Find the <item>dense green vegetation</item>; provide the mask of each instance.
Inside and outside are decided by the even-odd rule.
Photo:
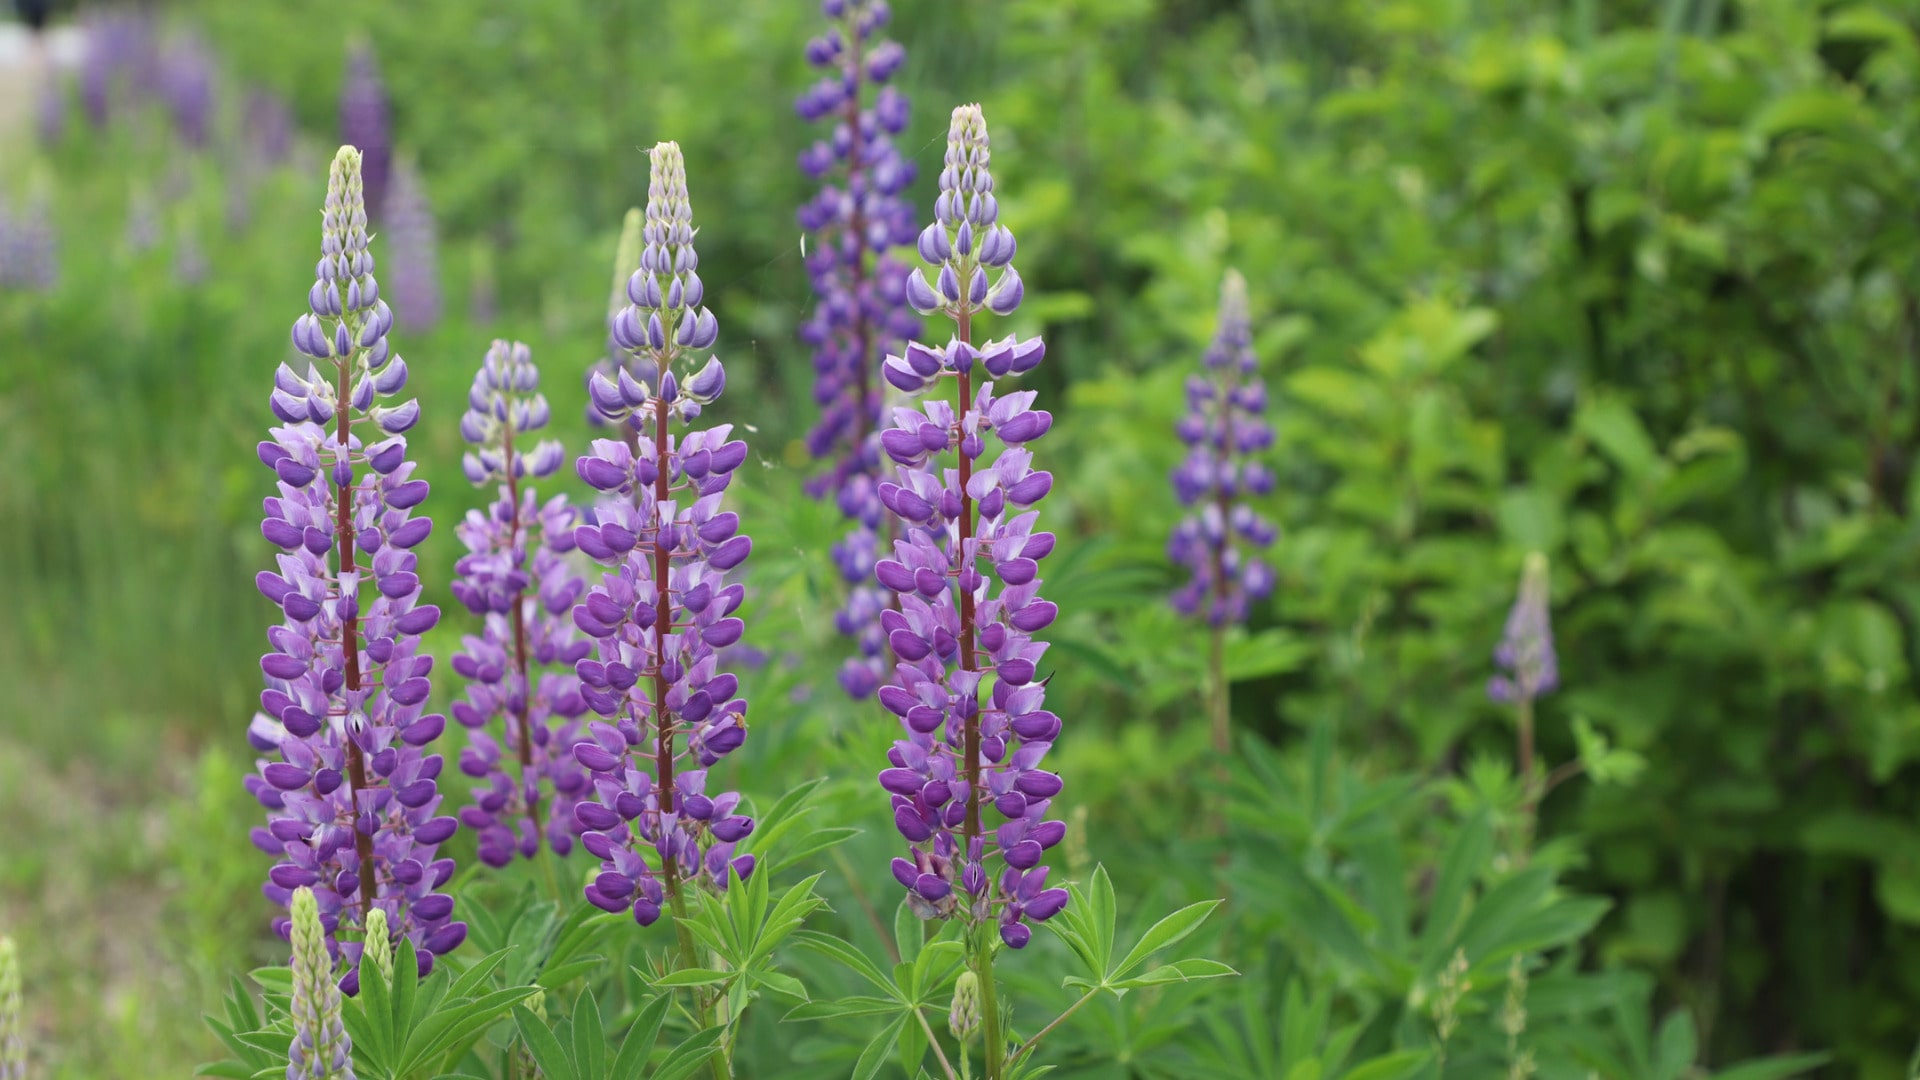
[[[1079,881],[1102,862],[1133,915],[1225,895],[1202,944],[1245,977],[1123,999],[1053,1047],[1066,1075],[1300,1076],[1510,1073],[1524,1053],[1540,1075],[1671,1078],[1776,1054],[1741,1080],[1822,1065],[1831,1076],[1903,1077],[1920,1019],[1920,476],[1920,5],[1903,1],[1683,0],[1611,3],[1020,0],[967,6],[899,0],[895,16],[925,209],[951,103],[981,100],[993,124],[1003,213],[1019,232],[1028,299],[1015,326],[1049,341],[1037,385],[1053,412],[1055,665]],[[305,289],[347,34],[373,42],[392,91],[397,146],[419,161],[440,216],[449,319],[400,342],[427,415],[415,437],[441,523],[477,502],[454,468],[465,385],[493,336],[532,344],[570,449],[586,439],[575,374],[600,354],[609,262],[622,213],[645,194],[645,146],[672,137],[685,147],[734,417],[756,427],[740,508],[757,540],[747,639],[772,655],[747,681],[757,724],[733,779],[764,806],[802,778],[825,775],[820,814],[867,830],[822,869],[820,928],[872,939],[859,890],[889,898],[887,806],[872,783],[890,727],[835,687],[833,508],[801,500],[810,369],[792,331],[809,303],[792,210],[808,193],[793,158],[812,137],[791,116],[813,4],[420,3],[299,5],[203,0],[172,9],[219,50],[227,80],[287,94],[303,131],[294,165],[249,181],[246,222],[230,220],[231,156],[179,147],[150,116],[94,131],[76,111],[57,144],[0,134],[0,194],[51,193],[63,265],[55,292],[0,291],[0,918],[22,942],[33,1039],[51,1076],[179,1075],[214,1052],[199,1023],[235,970],[285,959],[255,888],[266,864],[244,839],[258,812],[239,786],[266,605],[252,589],[266,394]],[[1216,285],[1228,265],[1246,273],[1275,416],[1279,587],[1229,649],[1242,751],[1226,784],[1210,759],[1200,686],[1203,642],[1165,606],[1178,390],[1212,329]],[[1541,770],[1564,766],[1528,849],[1511,711],[1486,699],[1491,652],[1527,552],[1549,556],[1562,685],[1538,710]],[[769,1009],[745,1039],[838,1075],[850,1067],[857,1025],[779,1025]],[[1055,1002],[1064,949],[1008,964],[1021,996]],[[164,239],[137,252],[124,239],[130,204],[160,193]],[[468,320],[466,298],[484,272],[500,298],[495,325]],[[445,582],[458,548],[447,528],[424,551],[428,582]],[[191,235],[211,272],[183,288],[173,248]]]

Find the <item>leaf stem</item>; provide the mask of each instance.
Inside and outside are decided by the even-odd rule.
[[[942,1068],[944,1075],[950,1080],[959,1080],[951,1064],[920,1007],[915,1005],[913,1012],[923,1030],[934,1053]]]
[[[984,1050],[984,1080],[1004,1080],[1006,1063],[1006,1047],[1000,1031],[1000,1017],[993,968],[993,922],[985,922],[975,928],[973,947],[973,967],[980,986]]]
[[[1100,991],[1101,987],[1094,987],[1018,1048],[1006,1063],[1010,1066],[1016,1064],[1032,1050],[1042,1039],[1095,997]]]

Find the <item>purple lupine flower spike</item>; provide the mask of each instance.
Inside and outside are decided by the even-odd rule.
[[[389,275],[397,317],[403,330],[418,333],[432,329],[440,320],[442,304],[438,265],[438,237],[433,211],[417,168],[410,161],[402,160],[395,169],[386,204],[380,218],[389,247]]]
[[[214,112],[214,84],[213,61],[209,48],[199,37],[189,34],[177,37],[167,43],[159,58],[159,76],[161,95],[171,113],[177,133],[188,148],[199,149],[206,147]]]
[[[571,755],[582,734],[578,719],[585,710],[573,667],[591,651],[591,642],[576,631],[569,614],[586,584],[567,562],[579,515],[563,494],[540,504],[530,482],[551,476],[565,461],[558,441],[533,443],[525,437],[545,428],[550,416],[527,345],[496,340],[475,377],[460,432],[476,449],[464,455],[465,474],[475,485],[498,484],[498,497],[486,511],[470,510],[457,532],[469,552],[456,564],[455,597],[484,623],[480,636],[466,635],[451,665],[469,684],[467,697],[452,706],[453,717],[469,730],[469,745],[460,758],[460,771],[484,783],[459,818],[478,835],[478,857],[490,866],[506,866],[517,852],[530,859],[539,851],[543,834],[555,855],[567,856],[579,831],[572,807],[588,790],[588,776]],[[505,745],[488,730],[495,717],[504,720]],[[512,774],[501,764],[505,757],[518,762]]]
[[[824,183],[821,192],[799,210],[800,225],[816,240],[805,264],[818,303],[798,336],[814,350],[815,398],[823,413],[806,439],[810,452],[828,466],[806,489],[817,498],[831,494],[852,526],[831,554],[850,590],[835,620],[838,630],[856,641],[860,655],[848,659],[839,674],[842,685],[854,698],[868,697],[885,680],[890,664],[878,619],[889,595],[873,586],[872,569],[881,546],[880,530],[885,518],[876,493],[882,458],[876,435],[882,424],[885,386],[876,378],[882,359],[920,331],[920,322],[904,302],[905,267],[891,252],[915,240],[913,211],[902,195],[917,173],[912,162],[899,154],[891,139],[904,128],[908,113],[906,97],[888,83],[905,55],[899,44],[878,37],[890,15],[884,0],[824,0],[823,11],[836,25],[806,45],[808,62],[824,71],[822,78],[796,101],[796,111],[805,119],[831,121],[832,131],[800,155],[801,170]],[[862,91],[868,84],[879,88],[869,104]]]
[[[370,215],[384,216],[392,163],[392,147],[387,94],[372,48],[362,40],[350,46],[347,69],[339,103],[342,142],[361,150],[365,193]]]
[[[899,481],[880,484],[878,496],[904,527],[890,557],[876,564],[876,580],[898,595],[898,608],[880,614],[897,662],[898,684],[880,688],[879,700],[900,718],[907,736],[894,744],[879,781],[892,797],[896,826],[910,844],[910,858],[895,858],[892,869],[921,917],[958,917],[973,925],[997,918],[1004,943],[1018,949],[1031,939],[1027,921],[1045,921],[1065,905],[1066,891],[1045,886],[1044,852],[1065,837],[1065,823],[1046,819],[1061,778],[1040,766],[1060,730],[1060,719],[1045,708],[1045,680],[1036,670],[1048,647],[1033,638],[1056,618],[1057,606],[1039,597],[1039,565],[1054,548],[1054,534],[1038,530],[1037,505],[1051,490],[1052,474],[1035,470],[1028,444],[1047,433],[1051,414],[1033,408],[1035,391],[996,394],[992,380],[972,386],[976,364],[997,379],[1033,370],[1045,354],[1040,338],[973,342],[972,321],[983,311],[1010,315],[1021,298],[1012,233],[998,222],[986,125],[978,104],[954,109],[934,220],[920,236],[920,250],[938,266],[939,293],[918,268],[909,276],[909,296],[920,311],[954,318],[958,334],[943,347],[915,342],[886,360],[886,378],[901,391],[920,397],[949,377],[957,381],[958,399],[893,410],[893,428],[880,436]],[[988,864],[997,855],[1007,869],[996,878]],[[989,436],[1000,448],[985,464]],[[939,467],[951,452],[957,467]],[[988,808],[1000,824],[989,829]]]
[[[737,695],[738,677],[718,670],[719,652],[739,641],[745,624],[735,616],[745,588],[725,578],[748,557],[752,545],[722,497],[748,449],[725,424],[673,437],[671,423],[688,424],[722,395],[725,370],[709,352],[717,337],[717,322],[704,305],[683,161],[678,144],[665,141],[650,151],[651,174],[637,269],[626,282],[627,304],[612,322],[612,337],[638,362],[592,375],[588,394],[605,420],[618,424],[622,439],[600,439],[575,463],[578,476],[606,496],[595,523],[575,530],[576,545],[607,569],[572,613],[575,624],[598,642],[598,655],[577,665],[582,697],[599,716],[573,754],[592,773],[594,797],[575,806],[584,846],[602,861],[601,872],[584,892],[591,903],[609,911],[629,910],[641,925],[652,923],[688,878],[725,888],[730,870],[744,878],[753,871],[753,855],[734,855],[735,844],[753,829],[752,819],[739,813],[738,793],[708,793],[706,770],[744,742],[746,702]]]
[[[17,212],[0,200],[0,290],[9,289],[44,292],[55,288],[59,277],[58,243],[52,218],[51,200],[43,189],[29,197],[21,211]]]
[[[431,531],[431,520],[410,513],[428,494],[428,482],[414,477],[404,434],[419,419],[418,403],[380,404],[405,388],[408,366],[391,348],[392,312],[379,293],[369,246],[358,150],[343,146],[332,163],[323,218],[322,251],[305,313],[292,326],[292,343],[311,360],[304,376],[284,363],[276,373],[269,405],[279,422],[257,456],[277,477],[278,494],[266,499],[262,535],[281,549],[276,571],[258,574],[257,586],[285,615],[267,634],[273,649],[260,660],[267,686],[248,738],[264,756],[246,786],[269,811],[269,826],[253,831],[256,845],[277,859],[264,892],[284,905],[301,886],[312,889],[330,932],[342,925],[364,928],[374,906],[417,945],[421,974],[464,939],[466,926],[451,920],[452,898],[435,891],[453,875],[454,863],[436,852],[458,827],[455,817],[439,815],[441,757],[424,750],[446,727],[443,715],[425,713],[433,657],[419,652],[419,636],[437,624],[440,609],[422,603],[415,548]],[[342,983],[349,994],[358,990],[358,943],[341,947],[354,965]]]
[[[1187,380],[1187,411],[1175,429],[1190,450],[1171,477],[1178,500],[1191,511],[1174,529],[1168,544],[1168,559],[1192,572],[1190,580],[1173,594],[1172,603],[1181,614],[1202,617],[1215,628],[1246,620],[1250,603],[1268,596],[1276,583],[1272,569],[1255,552],[1271,545],[1277,534],[1274,526],[1241,500],[1270,493],[1275,482],[1271,471],[1255,457],[1273,444],[1273,430],[1264,417],[1267,396],[1252,349],[1246,285],[1239,272],[1228,270],[1223,283],[1216,336],[1203,357],[1204,374]]]
[[[1494,653],[1495,664],[1501,670],[1488,683],[1489,698],[1500,704],[1529,703],[1557,688],[1559,679],[1550,618],[1548,561],[1538,552],[1529,555],[1526,561],[1518,594],[1506,620],[1503,636]]]

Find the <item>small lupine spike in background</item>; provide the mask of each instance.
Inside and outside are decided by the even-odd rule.
[[[262,534],[280,550],[276,570],[257,575],[257,586],[285,615],[267,634],[273,649],[260,660],[266,683],[248,738],[263,756],[247,787],[268,810],[269,825],[254,831],[254,844],[277,859],[264,892],[277,903],[290,903],[295,889],[311,889],[330,933],[344,925],[364,928],[374,907],[381,907],[395,930],[416,942],[421,975],[466,936],[465,924],[452,921],[453,899],[436,890],[452,876],[454,863],[436,852],[458,827],[455,817],[439,815],[441,757],[424,750],[446,727],[443,715],[425,713],[433,660],[419,651],[419,636],[439,622],[439,608],[424,603],[414,548],[431,533],[431,520],[410,513],[428,494],[428,482],[414,477],[404,435],[419,419],[419,403],[377,404],[405,388],[408,365],[391,349],[392,312],[379,294],[367,229],[359,152],[347,145],[332,159],[323,218],[322,254],[308,298],[309,310],[292,326],[293,345],[311,359],[305,375],[282,363],[268,404],[280,424],[258,448],[259,460],[276,474],[277,494],[265,500]],[[354,966],[342,982],[349,994],[357,989],[359,942],[342,946]]]
[[[362,171],[366,202],[370,215],[377,217],[384,214],[391,175],[393,150],[387,93],[372,46],[363,39],[349,45],[346,70],[339,101],[341,143],[357,148],[362,153]]]
[[[354,1080],[350,1041],[342,1016],[342,995],[333,978],[334,960],[314,892],[304,887],[295,890],[290,901],[290,926],[292,987],[290,1011],[295,1033],[290,1048],[286,1080]]]
[[[920,331],[920,322],[904,302],[906,267],[892,252],[915,239],[914,214],[903,193],[918,171],[892,144],[908,120],[908,100],[890,81],[905,57],[901,45],[878,36],[891,17],[884,0],[825,0],[821,10],[834,26],[806,44],[806,59],[824,75],[795,102],[802,119],[830,124],[829,132],[800,155],[801,170],[824,186],[798,211],[799,223],[812,241],[804,263],[816,303],[799,330],[800,340],[813,349],[814,399],[823,412],[805,440],[809,452],[827,468],[806,487],[816,497],[831,496],[851,525],[831,553],[849,592],[835,619],[836,628],[856,643],[857,655],[848,658],[840,672],[841,686],[856,699],[869,697],[890,674],[891,659],[878,621],[889,594],[873,585],[872,570],[881,548],[886,517],[876,495],[882,457],[876,440],[883,418],[886,384],[878,377],[882,359]]]
[[[442,312],[442,295],[439,274],[438,229],[422,176],[412,159],[402,158],[396,166],[379,220],[388,246],[389,273],[396,317],[401,328],[410,333],[423,333],[438,325]]]
[[[451,666],[469,683],[466,697],[452,706],[453,718],[469,730],[469,743],[459,759],[462,773],[483,782],[459,817],[477,835],[479,859],[493,867],[508,865],[516,853],[533,859],[544,841],[557,856],[568,855],[580,830],[572,806],[589,792],[587,773],[573,758],[572,747],[584,735],[578,720],[586,709],[573,666],[591,653],[592,643],[574,628],[570,613],[586,584],[568,560],[580,515],[563,494],[541,503],[531,482],[551,477],[565,462],[560,442],[528,438],[548,426],[550,407],[538,390],[539,375],[526,344],[495,340],[475,377],[460,427],[463,438],[474,447],[462,460],[466,477],[477,486],[497,484],[497,496],[487,508],[470,510],[456,532],[469,552],[458,561],[452,593],[482,624],[481,634],[465,636]],[[504,726],[504,742],[490,730],[497,718]]]
[[[25,1080],[27,1063],[22,979],[17,948],[13,937],[0,934],[0,1080]]]
[[[886,361],[886,379],[905,394],[922,397],[949,377],[957,383],[957,401],[927,400],[920,409],[896,408],[881,444],[896,466],[896,480],[880,484],[878,496],[902,527],[891,556],[876,563],[876,580],[899,598],[881,617],[897,665],[898,683],[880,687],[879,698],[901,721],[906,737],[894,743],[878,782],[891,795],[896,827],[909,844],[910,857],[893,859],[892,870],[921,918],[959,918],[970,928],[989,1076],[999,1076],[1003,1053],[992,965],[994,923],[1004,945],[1019,950],[1032,938],[1028,922],[1043,922],[1065,908],[1068,891],[1049,887],[1042,856],[1065,836],[1065,823],[1046,819],[1061,779],[1040,767],[1062,725],[1044,706],[1046,680],[1037,676],[1047,646],[1032,636],[1055,621],[1057,606],[1039,597],[1039,563],[1054,549],[1054,534],[1036,531],[1039,504],[1053,487],[1051,473],[1034,470],[1028,444],[1048,432],[1053,417],[1033,408],[1034,390],[996,395],[992,380],[973,385],[976,364],[996,380],[1033,370],[1045,355],[1039,338],[973,342],[974,321],[980,314],[1011,315],[1023,297],[1012,233],[998,221],[985,119],[978,104],[953,110],[934,219],[918,237],[919,252],[937,267],[937,287],[916,267],[908,278],[908,299],[920,313],[947,315],[958,330],[944,347],[913,342]],[[989,435],[1001,447],[990,463],[984,463]],[[989,806],[1003,823],[989,830],[984,816]],[[1005,864],[996,881],[987,866],[995,856]],[[993,689],[983,701],[980,685],[991,672]],[[956,468],[938,467],[951,451]]]
[[[1530,834],[1532,816],[1537,803],[1558,777],[1547,780],[1545,789],[1535,781],[1535,701],[1558,687],[1559,674],[1551,624],[1549,561],[1543,553],[1532,552],[1526,558],[1518,591],[1505,623],[1503,634],[1493,653],[1497,673],[1488,680],[1487,693],[1492,701],[1513,706],[1516,724],[1516,766],[1522,790],[1523,829]]]
[[[1200,618],[1210,628],[1209,709],[1214,750],[1224,755],[1231,747],[1229,683],[1224,659],[1226,627],[1245,622],[1251,604],[1272,593],[1275,574],[1258,553],[1273,543],[1278,531],[1248,501],[1271,493],[1275,477],[1258,456],[1273,445],[1273,430],[1264,415],[1268,398],[1253,350],[1247,290],[1243,276],[1230,268],[1223,277],[1216,335],[1203,356],[1203,372],[1186,380],[1186,410],[1175,430],[1189,452],[1171,476],[1177,499],[1190,510],[1171,533],[1167,549],[1168,560],[1190,571],[1190,580],[1173,594],[1172,605],[1183,615]]]
[[[601,871],[585,891],[589,901],[607,911],[629,911],[644,926],[658,919],[664,903],[674,906],[687,966],[693,966],[679,890],[690,879],[724,890],[730,872],[745,879],[754,869],[753,855],[734,856],[734,845],[754,828],[751,818],[738,813],[738,793],[708,794],[706,771],[744,742],[746,708],[736,676],[718,671],[719,651],[740,641],[745,625],[734,613],[744,599],[744,585],[725,580],[752,551],[736,513],[722,509],[724,493],[748,451],[725,424],[676,436],[670,428],[690,423],[722,396],[726,374],[717,356],[686,373],[717,341],[717,320],[704,306],[683,158],[677,143],[665,142],[650,151],[650,180],[637,267],[624,286],[627,303],[612,321],[613,342],[639,362],[592,374],[588,391],[596,410],[619,430],[620,439],[599,439],[575,462],[578,476],[605,496],[594,523],[575,530],[577,547],[606,569],[573,612],[574,623],[597,642],[597,655],[577,664],[582,696],[599,716],[573,754],[593,775],[594,797],[575,806],[584,846],[602,861]],[[657,871],[642,853],[650,849],[662,862]]]

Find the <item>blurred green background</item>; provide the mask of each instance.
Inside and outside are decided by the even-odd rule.
[[[1823,1050],[1828,1076],[1903,1077],[1920,1023],[1920,560],[1920,4],[1909,0],[896,0],[918,206],[927,207],[951,105],[982,101],[1029,298],[1013,327],[1049,342],[1036,385],[1060,422],[1039,451],[1058,481],[1046,515],[1064,541],[1047,592],[1067,613],[1055,634],[1063,768],[1086,848],[1142,893],[1220,895],[1194,845],[1212,841],[1199,642],[1163,605],[1179,387],[1212,329],[1217,281],[1230,264],[1247,274],[1275,414],[1279,587],[1232,649],[1236,723],[1273,770],[1244,779],[1229,838],[1237,965],[1327,989],[1342,1016],[1418,1005],[1425,975],[1388,957],[1466,820],[1512,828],[1511,717],[1484,697],[1490,654],[1526,552],[1550,556],[1563,689],[1541,704],[1543,758],[1601,774],[1561,785],[1542,807],[1540,856],[1567,892],[1606,900],[1552,941],[1557,964],[1636,989],[1564,1009],[1637,1016],[1568,1035],[1572,1050],[1541,1049],[1542,1075],[1677,1076],[1762,1054]],[[438,222],[439,325],[398,335],[426,415],[414,441],[434,489],[427,580],[445,582],[458,547],[449,524],[478,500],[455,468],[463,390],[493,336],[529,342],[570,449],[583,446],[581,371],[597,357],[619,217],[645,195],[645,146],[682,143],[730,385],[723,418],[753,426],[742,510],[757,541],[748,640],[773,656],[751,680],[756,726],[737,779],[763,801],[814,769],[848,781],[845,814],[874,834],[855,860],[884,891],[884,800],[867,788],[887,726],[836,688],[834,511],[800,499],[811,367],[793,332],[809,303],[793,210],[809,193],[794,157],[815,137],[788,107],[810,79],[800,49],[820,21],[807,0],[696,3],[204,0],[150,9],[158,49],[199,49],[213,80],[213,135],[191,146],[156,98],[131,95],[95,124],[75,80],[90,10],[62,10],[42,51],[13,23],[0,114],[0,205],[15,245],[40,222],[58,239],[53,286],[0,285],[0,922],[22,940],[37,1065],[57,1077],[184,1075],[212,1051],[197,1018],[231,972],[275,958],[241,777],[267,606],[253,590],[266,392],[304,298],[349,41],[371,44],[390,94],[396,156],[417,164]],[[289,161],[268,161],[247,104],[260,91],[284,98],[299,129]],[[1399,782],[1403,798],[1347,807],[1360,835],[1315,825],[1331,769],[1344,799]],[[41,99],[40,63],[61,67],[57,131]],[[1180,1066],[1146,1045],[1121,1076]],[[1385,841],[1399,853],[1384,888],[1367,853]],[[1500,1005],[1499,979],[1480,981],[1485,1025]]]

